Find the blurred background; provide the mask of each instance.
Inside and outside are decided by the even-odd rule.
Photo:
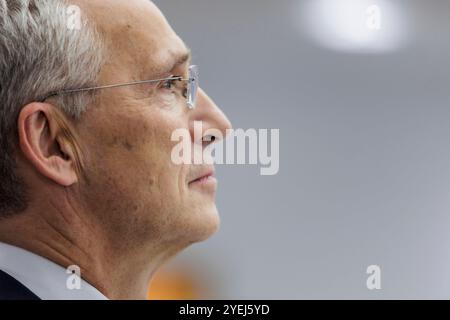
[[[450,90],[450,1],[398,0],[387,1],[371,0],[155,0],[176,31],[193,50],[195,63],[201,66],[201,85],[231,119],[235,128],[280,129],[280,172],[274,176],[261,176],[259,166],[245,165],[218,166],[219,189],[217,202],[222,222],[220,232],[206,242],[192,246],[162,269],[151,286],[149,296],[153,299],[331,299],[450,298]],[[368,265],[378,265],[381,269],[381,290],[368,290],[366,285]]]

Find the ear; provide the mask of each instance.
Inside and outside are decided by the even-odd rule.
[[[58,114],[54,109],[55,107],[46,103],[32,103],[25,106],[19,114],[18,123],[19,144],[22,152],[39,173],[58,184],[66,187],[75,184],[78,180],[76,166],[75,151],[70,149],[73,144],[67,142],[64,132],[69,128],[61,128],[61,122],[57,120]]]

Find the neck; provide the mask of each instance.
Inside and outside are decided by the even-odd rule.
[[[99,229],[100,224],[89,221],[70,206],[66,206],[63,210],[58,210],[57,206],[51,205],[41,210],[28,211],[0,221],[0,241],[17,246],[46,258],[66,268],[71,265],[76,265],[80,267],[82,278],[96,288],[110,299],[146,299],[150,280],[161,264],[181,250],[174,246],[170,247],[154,244],[150,247],[137,246],[133,249],[129,247],[121,248],[110,241],[104,230]]]

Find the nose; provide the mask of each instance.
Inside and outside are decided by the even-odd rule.
[[[224,139],[229,132],[228,130],[232,129],[232,125],[228,118],[207,94],[200,88],[199,89],[196,107],[191,111],[190,118],[191,116],[190,123],[191,136],[194,137],[194,122],[202,122],[202,142],[208,144]],[[200,141],[193,141],[198,143]]]

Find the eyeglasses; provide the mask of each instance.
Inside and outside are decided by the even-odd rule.
[[[183,94],[186,99],[186,102],[189,109],[194,109],[196,105],[199,85],[199,69],[197,65],[193,65],[189,67],[188,78],[184,78],[180,76],[176,76],[160,79],[145,80],[134,82],[93,87],[65,90],[53,92],[47,95],[44,99],[39,101],[43,102],[52,97],[56,96],[69,94],[74,93],[85,92],[106,89],[115,88],[134,85],[155,83],[169,81],[183,81],[188,83]]]

